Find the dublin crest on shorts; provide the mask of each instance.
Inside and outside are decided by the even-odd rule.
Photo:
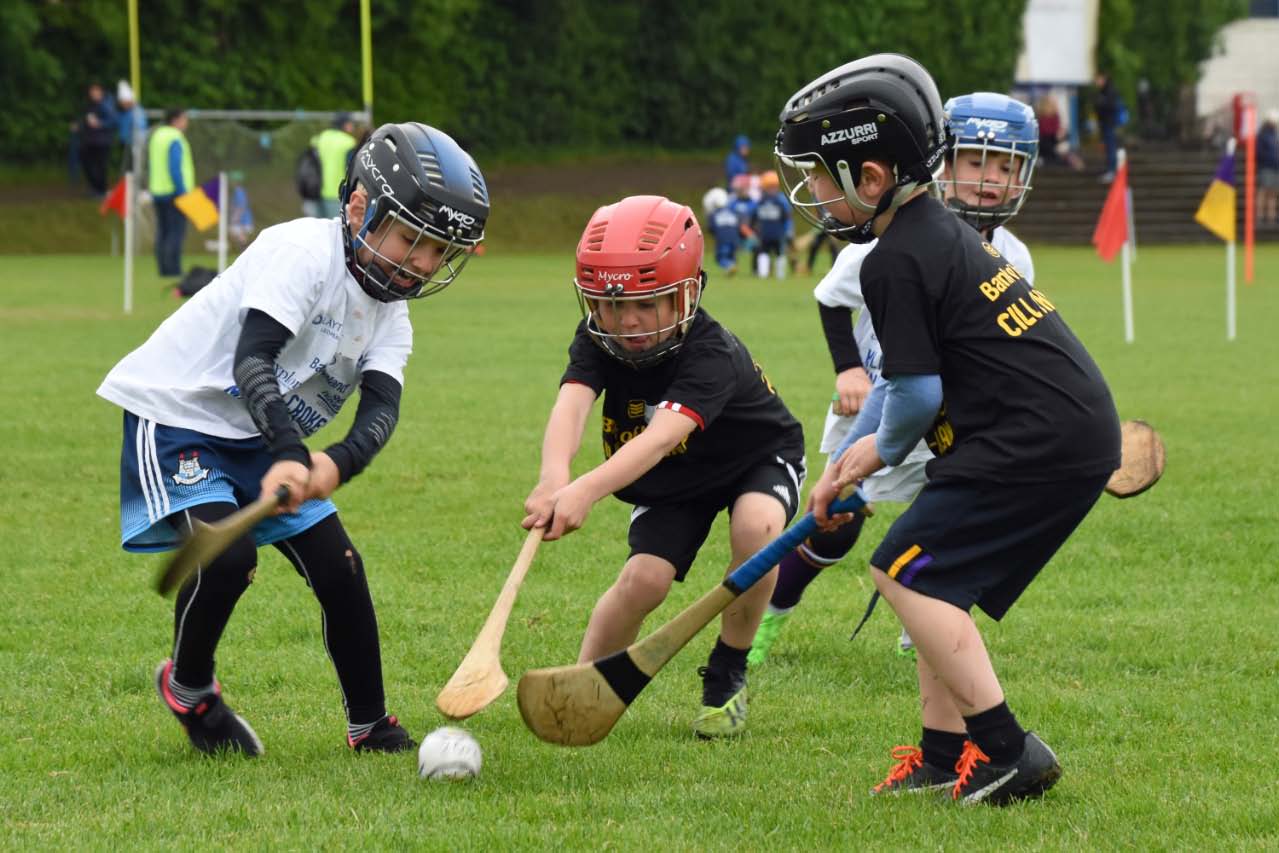
[[[184,452],[179,454],[178,471],[171,476],[175,483],[181,485],[192,485],[205,479],[209,473],[208,469],[201,467],[199,460],[199,455],[197,451],[191,451],[189,460]]]

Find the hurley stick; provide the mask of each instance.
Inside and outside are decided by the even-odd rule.
[[[502,638],[518,592],[545,532],[545,527],[534,527],[530,531],[501,591],[482,629],[458,668],[436,698],[436,705],[445,716],[458,720],[471,716],[489,705],[503,693],[509,681],[500,664],[500,651]]]
[[[262,521],[273,515],[281,503],[288,499],[289,489],[282,485],[271,495],[264,496],[220,521],[210,524],[194,519],[190,533],[156,578],[154,587],[164,597],[179,587],[202,565],[207,565],[218,557],[236,540]]]
[[[1166,458],[1164,445],[1157,431],[1148,423],[1142,420],[1129,420],[1121,423],[1121,436],[1122,444],[1120,468],[1113,473],[1105,488],[1106,492],[1116,497],[1127,498],[1140,494],[1155,484],[1163,474]]]
[[[653,633],[620,652],[592,662],[529,671],[520,679],[517,690],[518,704],[526,726],[542,740],[561,745],[591,745],[603,739],[643,688],[700,630],[818,528],[812,513],[806,513],[799,521],[742,564],[721,583]],[[833,514],[861,511],[866,502],[859,490],[832,503],[828,511]]]

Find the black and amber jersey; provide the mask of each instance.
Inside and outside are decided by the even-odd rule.
[[[597,345],[580,322],[569,350],[569,364],[560,383],[578,382],[603,395],[602,434],[605,458],[645,429],[657,408],[668,408],[693,420],[698,427],[651,470],[615,495],[625,502],[646,506],[681,502],[715,494],[766,458],[781,454],[797,457],[804,455],[803,429],[784,404],[764,372],[737,337],[699,309],[678,352],[655,365],[638,370],[615,360]]]
[[[983,237],[931,197],[921,196],[902,206],[862,266],[862,289],[883,354],[882,374],[940,374],[945,402],[942,412],[926,438],[938,457],[927,464],[930,479],[945,476],[1007,482],[1046,482],[1107,473],[1118,467],[1120,442],[1116,409],[1101,372],[1047,295],[1035,288]]]

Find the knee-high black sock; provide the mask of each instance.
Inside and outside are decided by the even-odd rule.
[[[188,687],[201,687],[213,681],[215,650],[238,599],[248,587],[257,564],[256,546],[251,535],[245,535],[207,566],[202,566],[177,594],[175,606],[173,679]],[[210,524],[236,512],[237,506],[227,503],[197,505],[184,512],[188,520],[197,519]]]
[[[322,627],[325,645],[340,682],[349,724],[373,723],[386,715],[377,621],[361,558],[335,514],[278,546],[311,587],[322,608]]]
[[[969,737],[991,760],[992,765],[1009,765],[1016,761],[1022,754],[1026,734],[1005,701],[987,710],[964,718]]]

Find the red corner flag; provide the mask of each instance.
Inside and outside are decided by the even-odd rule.
[[[1126,159],[1119,164],[1112,182],[1092,237],[1092,242],[1096,248],[1098,254],[1104,261],[1111,261],[1128,239],[1128,221],[1126,205],[1128,166]]]
[[[101,215],[106,215],[109,210],[114,210],[121,219],[125,218],[126,210],[125,212],[126,180],[122,177],[108,195],[104,197],[99,209]]]

